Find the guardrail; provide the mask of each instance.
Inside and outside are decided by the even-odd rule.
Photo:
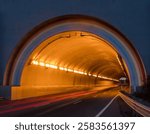
[[[132,108],[137,112],[143,116],[146,117],[150,117],[150,107],[144,105],[129,97],[120,92],[119,96]]]

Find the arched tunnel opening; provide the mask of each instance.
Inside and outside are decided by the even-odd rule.
[[[145,85],[146,81],[146,72],[144,66],[138,53],[136,50],[124,35],[121,34],[118,30],[106,23],[98,19],[92,17],[77,15],[70,15],[68,16],[63,16],[54,18],[47,21],[43,23],[36,27],[27,34],[21,41],[12,54],[7,65],[5,72],[3,83],[3,87],[1,91],[2,96],[9,99],[14,100],[33,97],[46,95],[51,94],[63,93],[74,90],[86,89],[92,87],[110,87],[122,85],[129,86],[129,90],[128,93],[132,93],[136,92],[138,87]],[[6,90],[8,91],[6,94]]]
[[[70,87],[78,87],[78,89],[82,89],[94,86],[99,87],[104,87],[108,88],[116,86],[120,84],[120,79],[124,77],[124,78],[129,79],[127,67],[124,61],[117,51],[110,43],[98,36],[94,34],[88,32],[78,31],[69,31],[60,33],[48,38],[39,44],[38,46],[32,53],[29,57],[23,69],[21,77],[21,87],[29,87],[30,91],[34,91],[39,92],[38,95],[67,92],[65,91]],[[128,85],[130,84],[127,81],[123,84]],[[36,90],[41,87],[40,91]],[[71,88],[68,90],[72,90]]]
[[[93,34],[87,32],[77,31],[71,31],[67,32],[61,33],[47,39],[41,43],[31,55],[27,61],[24,67],[21,79],[21,86],[48,86],[55,85],[53,86],[76,85],[97,85],[113,83],[119,83],[119,79],[122,77],[128,77],[126,67],[122,58],[112,46],[108,42],[97,36]]]

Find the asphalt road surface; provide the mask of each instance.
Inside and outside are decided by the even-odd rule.
[[[131,117],[142,116],[139,114],[127,105],[121,98],[118,94],[119,93],[119,89],[120,87],[109,88],[103,91],[99,90],[100,86],[91,90],[85,91],[79,91],[77,92],[54,96],[48,96],[38,97],[33,99],[29,99],[11,102],[1,102],[0,105],[0,116],[23,117]]]

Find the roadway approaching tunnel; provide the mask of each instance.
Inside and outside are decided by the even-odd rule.
[[[128,93],[136,92],[136,88],[142,86],[146,83],[146,74],[144,66],[137,52],[129,41],[119,32],[114,28],[104,22],[91,17],[77,15],[77,16],[72,15],[70,16],[65,16],[56,18],[48,21],[38,26],[26,35],[22,40],[19,45],[15,50],[10,59],[7,66],[3,83],[4,89],[8,86],[10,90],[9,94],[3,93],[3,96],[12,100],[27,98],[51,94],[55,94],[69,92],[75,89],[78,90],[84,90],[94,86],[100,86],[113,87],[119,84],[121,78],[127,78],[126,85],[130,85],[131,89]]]
[[[120,117],[145,116],[149,116],[149,113],[145,115],[141,114],[145,112],[137,111],[136,110],[135,106],[134,108],[130,107],[118,93],[119,87],[107,88],[102,86],[100,87],[95,87],[91,88],[88,90],[72,92],[63,94],[49,95],[31,98],[21,100],[13,101],[0,101],[0,116],[10,117],[45,117],[43,116],[50,117]]]

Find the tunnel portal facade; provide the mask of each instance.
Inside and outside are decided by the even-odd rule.
[[[146,81],[146,73],[145,68],[138,53],[134,48],[132,44],[126,39],[126,37],[113,27],[106,23],[93,17],[77,15],[69,15],[55,18],[47,21],[36,27],[27,34],[21,41],[18,46],[14,51],[8,63],[5,73],[3,84],[4,88],[2,89],[8,88],[8,93],[4,93],[3,96],[13,100],[44,95],[49,94],[63,92],[72,89],[75,85],[79,91],[79,87],[98,86],[102,84],[107,85],[114,85],[118,83],[121,77],[127,77],[129,80],[129,85],[131,88],[130,94],[132,92],[136,92],[137,88],[145,85]]]

